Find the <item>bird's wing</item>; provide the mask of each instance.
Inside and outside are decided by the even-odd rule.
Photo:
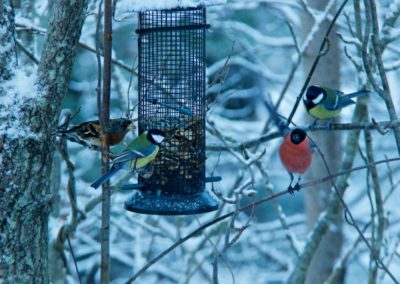
[[[342,92],[327,88],[325,88],[327,95],[324,101],[323,102],[324,107],[329,110],[336,110],[342,107],[339,106],[340,98],[343,94]]]
[[[345,96],[341,96],[340,98],[339,96],[338,108],[342,108],[352,104],[356,104],[354,103],[356,102],[349,97]]]
[[[324,107],[329,110],[337,110],[339,107],[338,103],[334,103],[327,102],[323,103]]]
[[[343,108],[350,105],[355,104],[355,102],[351,97],[344,95],[340,95],[342,96],[337,96],[337,99],[335,103],[324,103],[325,108],[326,108],[329,110],[335,110]]]
[[[89,122],[86,126],[76,133],[79,135],[79,136],[85,139],[94,138],[98,138],[101,134],[101,128],[100,124],[90,123]]]
[[[138,158],[144,157],[145,155],[144,153],[134,150],[127,150],[117,155],[111,162],[110,160],[110,164],[121,163],[127,162]]]
[[[83,122],[77,125],[73,126],[68,129],[64,130],[60,130],[57,132],[62,133],[81,132],[83,133],[88,131],[87,127],[92,124],[99,124],[98,120],[92,120],[94,121],[89,121]]]

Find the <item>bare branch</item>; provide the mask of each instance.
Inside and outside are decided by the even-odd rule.
[[[98,106],[98,113],[102,131],[102,135],[107,136],[110,130],[110,105],[111,83],[111,78],[112,38],[112,5],[111,0],[104,0],[104,31],[103,35],[104,49],[104,55],[102,97]],[[108,284],[110,279],[110,217],[111,195],[110,182],[108,181],[102,184],[102,202],[101,235],[101,284]],[[102,175],[109,171],[109,138],[103,140],[101,145],[102,151]],[[103,3],[100,0],[100,5]]]
[[[374,0],[365,0],[366,14],[367,19],[366,30],[371,24],[372,32],[372,44],[376,62],[380,77],[381,81],[382,87],[379,87],[374,78],[372,73],[369,69],[369,64],[367,56],[367,49],[368,39],[364,39],[363,46],[363,54],[364,66],[367,72],[369,78],[376,92],[384,99],[389,115],[390,119],[396,121],[398,120],[396,112],[393,101],[391,95],[388,81],[383,63],[382,56],[382,47],[380,43],[379,36],[379,27],[378,23],[377,14],[376,4]],[[396,125],[393,129],[399,155],[400,155],[400,126]],[[365,33],[365,37],[369,37],[369,28]]]
[[[48,30],[38,27],[32,26],[28,26],[24,24],[16,22],[17,29],[17,32],[29,32],[34,33],[40,35],[46,35],[47,31]],[[137,71],[121,61],[117,59],[113,58],[112,59],[112,63],[128,72],[133,74],[137,76]],[[84,49],[89,51],[95,54],[97,54],[96,48],[94,48],[83,42],[79,42],[79,46]],[[104,56],[100,51],[99,53],[102,58]],[[31,52],[27,50],[30,54]]]
[[[382,132],[382,130],[391,129],[400,126],[400,121],[388,121],[376,122],[374,121],[372,122],[337,123],[327,123],[326,125],[306,126],[298,126],[298,127],[307,131],[307,132],[324,131],[339,131],[360,130],[367,129],[372,130],[376,130],[382,134],[387,134]],[[239,144],[226,144],[229,146],[223,145],[213,145],[211,144],[207,146],[207,151],[226,151],[230,149],[237,151],[244,148],[251,148],[274,139],[281,137],[281,133],[278,131],[272,132],[262,135],[257,138],[246,141]]]
[[[328,42],[328,38],[331,31],[335,23],[341,12],[345,6],[347,4],[348,0],[344,0],[335,15],[328,28],[326,32],[323,40],[319,49],[318,53],[310,70],[299,94],[296,99],[296,101],[290,114],[287,121],[288,126],[291,122],[300,102],[303,94],[305,91],[318,63],[320,58],[324,55],[324,51]]]
[[[216,224],[238,213],[259,205],[289,193],[288,189],[266,197],[255,202],[240,208],[234,211],[227,213],[208,222],[199,227],[184,237],[182,237],[177,241],[157,256],[151,260],[143,267],[136,272],[126,283],[131,283],[140,277],[144,273],[153,265],[172,251],[178,247],[191,238],[196,236],[200,233],[207,228]],[[372,164],[371,165],[366,165],[356,168],[353,170],[351,169],[347,170],[340,174],[334,175],[330,175],[330,177],[327,177],[328,180],[338,175],[342,175],[346,175],[354,171],[356,171],[370,167]],[[394,159],[384,160],[378,161],[373,164],[383,164],[389,162],[400,161],[400,158],[392,158]],[[310,186],[309,184],[305,185],[305,184],[300,187],[305,188]]]

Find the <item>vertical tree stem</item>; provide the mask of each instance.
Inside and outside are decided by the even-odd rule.
[[[376,228],[376,235],[374,239],[372,244],[377,256],[379,256],[381,250],[383,239],[385,218],[384,220],[384,211],[383,202],[377,169],[374,165],[370,169],[373,183],[373,187],[375,199],[376,210],[378,218]],[[365,130],[365,140],[367,156],[367,163],[373,163],[375,160],[372,145],[372,136],[369,130]],[[371,252],[370,259],[371,259],[370,263],[369,280],[368,282],[373,284],[377,282],[377,267]],[[372,214],[372,222],[374,217]]]
[[[382,45],[379,38],[379,27],[378,22],[377,9],[376,4],[374,0],[365,0],[366,13],[370,12],[371,17],[372,31],[372,44],[376,61],[377,66],[381,80],[383,89],[377,89],[374,84],[375,89],[385,101],[389,116],[391,120],[397,121],[397,116],[394,104],[392,99],[388,81],[384,67],[382,57]],[[400,127],[397,125],[394,129],[394,134],[397,147],[400,156]],[[369,36],[367,33],[365,36]]]
[[[103,139],[102,148],[102,173],[108,172],[109,148],[108,134],[109,130],[110,102],[111,68],[112,35],[112,7],[111,0],[104,0],[104,62],[103,77],[103,93],[100,119],[103,131],[103,135],[107,139]],[[110,186],[109,182],[103,183],[102,192],[102,213],[101,236],[101,283],[104,284],[109,283],[110,275],[110,194]]]

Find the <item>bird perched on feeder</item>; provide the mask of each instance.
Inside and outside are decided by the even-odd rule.
[[[291,180],[288,189],[289,193],[293,194],[295,190],[299,191],[300,189],[299,183],[301,178],[301,175],[305,173],[311,164],[312,160],[312,144],[304,130],[299,128],[296,128],[292,130],[288,127],[286,122],[282,119],[269,102],[264,102],[279,129],[280,132],[284,138],[279,148],[279,154],[281,162],[290,175]],[[292,186],[294,178],[294,174],[299,174],[296,184]]]
[[[306,109],[309,114],[317,120],[321,119],[322,120],[331,119],[337,117],[340,113],[342,108],[356,103],[352,98],[367,95],[370,91],[364,90],[348,94],[344,94],[343,92],[325,87],[312,85],[307,88],[305,96],[303,98],[303,102]]]
[[[100,146],[104,137],[99,120],[95,120],[84,122],[78,125],[65,130],[57,130],[57,135],[64,136],[68,139],[74,142],[77,142],[76,139],[86,141],[93,145]],[[109,138],[109,145],[115,145],[120,143],[128,132],[130,130],[132,130],[132,121],[123,117],[118,119],[110,119],[110,128],[108,136]]]
[[[145,131],[133,140],[126,148],[121,154],[115,155],[110,163],[112,165],[109,171],[102,176],[90,185],[95,189],[108,180],[115,174],[122,169],[126,167],[132,171],[136,171],[145,167],[155,159],[159,151],[159,145],[163,142],[165,138],[165,134],[161,130],[155,129],[149,129],[151,130]]]

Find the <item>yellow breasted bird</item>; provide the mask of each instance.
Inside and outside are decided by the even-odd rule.
[[[352,98],[367,95],[370,91],[364,90],[348,94],[344,94],[343,92],[325,87],[312,85],[307,88],[305,96],[303,98],[303,102],[306,109],[309,114],[314,118],[323,120],[330,119],[337,117],[340,113],[342,108],[356,103]]]
[[[151,129],[144,132],[137,137],[128,145],[124,151],[114,157],[110,163],[112,165],[109,171],[107,172],[101,177],[92,183],[91,186],[96,189],[102,184],[111,178],[112,176],[125,167],[132,171],[136,171],[137,170],[145,167],[151,162],[155,159],[159,151],[159,144],[163,142],[165,138],[165,134],[161,130],[155,129]]]
[[[94,145],[100,146],[104,138],[99,120],[95,120],[84,122],[78,125],[65,130],[57,130],[57,135],[64,136],[71,141],[76,142],[76,139],[86,141]],[[120,143],[128,132],[128,131],[132,129],[132,121],[123,117],[118,119],[110,119],[110,131],[108,136],[109,138],[109,145],[115,145]]]

